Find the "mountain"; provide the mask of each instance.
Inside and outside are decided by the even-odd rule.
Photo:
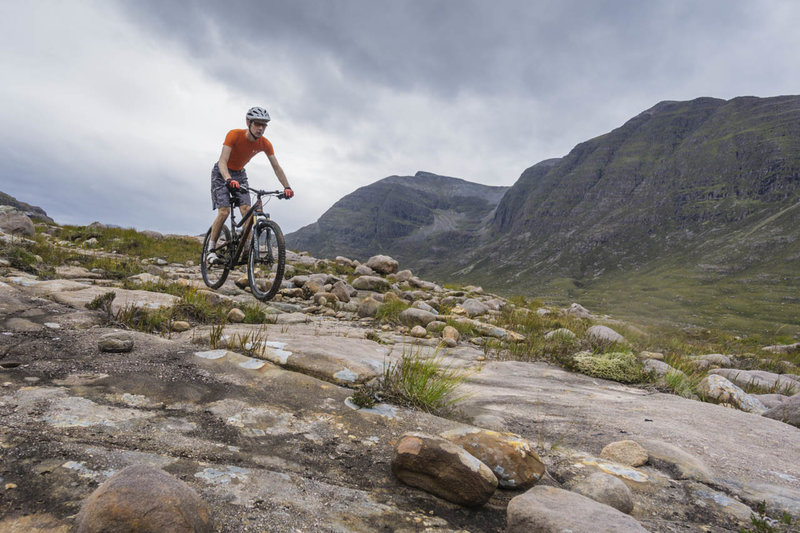
[[[728,100],[701,98],[685,102],[663,101],[612,131],[578,145],[564,157],[541,162],[526,170],[494,207],[487,205],[479,224],[459,227],[456,239],[438,238],[430,249],[409,254],[405,241],[389,234],[374,232],[373,248],[408,260],[403,263],[429,277],[476,283],[505,294],[518,293],[565,301],[574,298],[621,316],[670,314],[690,322],[748,329],[753,321],[772,324],[799,323],[800,301],[795,292],[800,278],[800,242],[797,229],[800,224],[800,95],[768,98],[741,97]],[[335,224],[365,209],[357,203],[337,204],[337,217],[319,225],[315,242],[324,242]],[[418,234],[432,222],[396,213],[405,235]],[[382,195],[379,183],[360,189],[362,195]],[[304,240],[313,254],[335,253]]]
[[[286,236],[288,247],[312,251],[315,255],[331,257],[343,255],[362,261],[378,253],[387,253],[406,264],[424,265],[439,253],[450,254],[454,249],[476,243],[491,221],[495,208],[509,187],[493,187],[425,172],[419,172],[412,176],[390,176],[368,186],[362,187],[338,201],[314,223]]]
[[[44,209],[20,201],[8,194],[0,192],[0,206],[10,206],[23,213],[33,219],[49,223],[54,223],[54,221],[48,216]]]

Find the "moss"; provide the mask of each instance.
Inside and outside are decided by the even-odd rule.
[[[645,381],[648,375],[643,371],[640,363],[633,353],[627,352],[617,352],[594,354],[584,352],[577,354],[574,358],[574,363],[577,370],[585,374],[596,377],[626,383],[635,383]]]

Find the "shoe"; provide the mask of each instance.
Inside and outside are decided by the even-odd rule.
[[[220,263],[221,261],[220,259],[214,251],[208,253],[206,257],[206,261],[207,265],[212,265]]]

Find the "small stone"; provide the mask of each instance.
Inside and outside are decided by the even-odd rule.
[[[191,327],[190,323],[185,321],[173,321],[171,325],[172,331],[177,332],[181,332],[188,331]]]
[[[240,323],[244,321],[245,317],[245,313],[240,309],[237,308],[233,308],[228,312],[227,317],[228,321],[232,323]]]
[[[426,328],[420,325],[416,325],[411,329],[410,334],[412,337],[419,338],[424,338],[427,336],[427,332]]]
[[[647,463],[649,456],[645,448],[636,442],[629,440],[618,441],[613,442],[605,446],[601,452],[600,457],[612,461],[625,465],[635,467],[641,466]]]
[[[596,472],[576,485],[573,490],[600,503],[608,505],[624,513],[629,514],[632,512],[634,505],[631,491],[623,481],[612,475],[601,472]]]
[[[101,352],[130,352],[134,346],[133,336],[129,333],[120,331],[103,334],[98,341],[98,346]]]
[[[16,489],[17,487],[17,485],[13,483],[9,483],[5,484],[5,490],[9,490]]]

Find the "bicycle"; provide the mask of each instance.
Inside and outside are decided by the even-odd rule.
[[[209,246],[212,228],[206,233],[201,256],[201,272],[205,284],[212,289],[220,288],[227,279],[229,272],[237,266],[246,264],[251,292],[257,300],[266,301],[274,297],[280,288],[285,268],[285,243],[281,228],[263,210],[262,196],[273,196],[281,199],[285,198],[283,191],[267,191],[242,187],[244,191],[257,196],[257,200],[237,224],[235,214],[238,203],[234,194],[230,214],[230,229],[223,224],[214,251],[219,259],[213,264],[208,263]],[[250,218],[254,218],[250,238],[250,249],[246,259],[240,259],[248,241],[242,238],[243,226]]]

